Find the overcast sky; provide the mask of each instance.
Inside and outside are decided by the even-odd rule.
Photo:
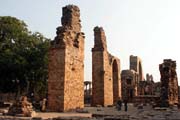
[[[106,34],[108,50],[110,53],[120,58],[121,62],[121,70],[129,69],[129,56],[134,55],[138,56],[142,59],[142,63],[144,72],[144,77],[146,73],[153,74],[155,81],[160,81],[159,64],[163,62],[163,59],[172,59],[177,61],[177,73],[179,78],[180,66],[180,45],[178,41],[180,40],[180,0],[0,0],[0,16],[13,16],[18,18],[24,21],[28,25],[30,30],[34,32],[36,31],[41,32],[44,36],[49,38],[54,39],[56,31],[56,27],[61,26],[62,7],[66,5],[71,4],[77,5],[80,9],[81,15],[82,30],[85,34],[85,80],[91,80],[92,64],[92,57],[91,49],[94,43],[93,28],[96,26],[102,26],[104,29]]]

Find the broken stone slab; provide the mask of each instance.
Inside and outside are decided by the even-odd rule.
[[[33,107],[31,103],[27,101],[27,97],[26,96],[22,96],[21,99],[16,101],[9,109],[7,114],[10,115],[17,116],[30,117],[34,117],[36,114],[34,110],[33,111]]]
[[[7,108],[11,106],[11,104],[9,103],[7,103],[0,101],[0,108]]]
[[[102,107],[102,105],[96,105],[96,107]]]
[[[115,107],[113,105],[109,105],[106,107]]]
[[[97,111],[102,111],[102,109],[97,109]]]
[[[169,108],[166,107],[155,107],[154,110],[165,111]]]
[[[62,117],[52,118],[52,120],[91,120],[91,118],[81,117],[77,117],[73,116],[75,117],[71,116],[73,117]]]
[[[79,113],[90,113],[86,110],[82,109],[76,109],[76,112]]]
[[[40,117],[34,117],[30,120],[44,120]]]

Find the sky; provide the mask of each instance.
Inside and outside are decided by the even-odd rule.
[[[152,74],[154,78],[154,81],[160,81],[159,64],[163,63],[163,59],[171,59],[176,60],[177,64],[177,74],[179,78],[180,70],[180,54],[177,52],[180,51],[180,45],[178,41],[180,40],[180,0],[0,0],[0,16],[13,16],[24,21],[28,26],[29,30],[35,32],[37,31],[43,34],[44,36],[53,40],[56,35],[56,28],[61,25],[62,7],[71,4],[77,5],[80,9],[81,18],[82,30],[85,34],[85,81],[92,81],[92,55],[91,50],[94,44],[93,28],[96,26],[100,26],[103,27],[106,35],[108,50],[111,54],[118,57],[121,61],[121,70],[129,69],[129,56],[133,55],[141,57],[144,77],[146,73]]]

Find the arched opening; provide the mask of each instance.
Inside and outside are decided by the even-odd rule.
[[[114,60],[112,66],[112,73],[113,77],[112,75],[113,81],[113,103],[116,103],[119,98],[119,84],[118,81],[119,83],[118,78],[118,72],[119,74],[118,69],[118,65],[116,60]]]

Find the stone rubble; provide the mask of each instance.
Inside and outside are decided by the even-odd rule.
[[[34,117],[36,114],[34,110],[33,111],[33,107],[31,103],[27,101],[27,97],[26,96],[22,96],[20,100],[16,101],[9,109],[7,114],[9,115],[25,117]]]

